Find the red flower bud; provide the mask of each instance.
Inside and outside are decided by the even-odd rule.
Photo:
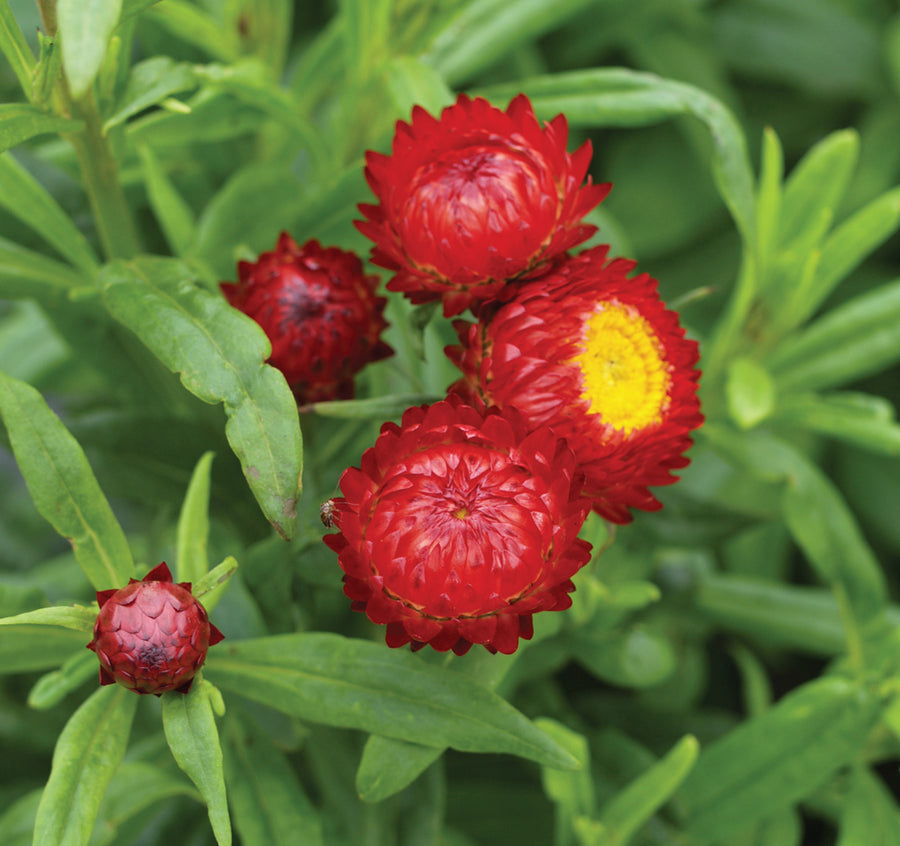
[[[238,262],[238,283],[222,283],[220,287],[230,304],[254,319],[264,329],[273,347],[268,363],[282,371],[300,404],[353,397],[353,376],[369,362],[386,358],[394,351],[378,337],[387,325],[382,315],[387,299],[375,296],[379,278],[364,274],[361,260],[353,253],[334,248],[324,248],[314,239],[299,247],[288,233],[282,233],[274,251],[261,253],[256,263]]]
[[[173,583],[169,567],[163,562],[152,570],[140,581],[131,578],[127,587],[97,592],[100,609],[94,628],[94,639],[86,646],[97,654],[100,662],[100,685],[118,683],[140,694],[160,694],[172,690],[187,694],[197,672],[205,660],[208,648],[225,638],[216,627],[209,623],[205,609],[191,594],[191,583]]]

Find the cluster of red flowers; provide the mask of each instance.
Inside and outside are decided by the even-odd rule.
[[[441,301],[446,318],[470,310],[475,320],[454,321],[460,344],[446,350],[462,374],[443,402],[406,411],[399,426],[388,422],[357,468],[345,470],[332,518],[339,532],[324,539],[338,554],[348,597],[376,623],[387,625],[387,643],[465,652],[475,643],[509,654],[530,634],[532,613],[569,607],[572,575],[590,559],[590,547],[577,535],[590,509],[617,524],[631,520],[630,508],[653,510],[661,506],[648,487],[672,483],[702,418],[696,393],[698,349],[659,298],[656,281],[645,274],[631,276],[635,262],[608,258],[606,246],[570,253],[596,231],[582,219],[607,195],[610,185],[593,185],[587,173],[592,152],[589,142],[569,154],[565,116],[541,125],[525,95],[517,96],[505,111],[463,95],[437,119],[417,106],[410,123],[398,122],[390,155],[368,152],[366,177],[379,203],[362,205],[357,228],[374,242],[371,261],[395,274],[386,285],[417,303]],[[355,256],[311,242],[301,249],[285,234],[277,250],[239,268],[240,283],[222,286],[230,301],[261,323],[273,341],[272,363],[283,370],[301,402],[352,396],[352,376],[367,362],[391,352],[380,340],[383,302]]]

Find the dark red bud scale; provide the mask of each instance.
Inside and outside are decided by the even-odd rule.
[[[100,609],[94,628],[94,637],[87,647],[96,653],[100,662],[100,685],[118,683],[140,694],[161,694],[168,691],[188,692],[195,676],[205,660],[208,648],[222,640],[225,636],[208,621],[206,611],[198,600],[191,595],[191,582],[174,583],[169,569],[164,561],[139,581],[132,578],[124,588],[97,591],[97,599]]]

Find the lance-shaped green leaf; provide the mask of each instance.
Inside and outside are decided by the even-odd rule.
[[[59,79],[62,69],[61,50],[57,38],[48,37],[38,30],[38,38],[40,46],[40,55],[38,64],[33,73],[32,82],[32,99],[35,105],[43,108],[49,99]]]
[[[0,299],[10,299],[31,298],[43,303],[61,304],[77,286],[85,285],[85,279],[69,266],[7,240],[0,238]]]
[[[404,411],[412,406],[435,402],[443,397],[431,394],[418,393],[391,395],[357,400],[329,401],[314,403],[310,409],[314,414],[324,417],[343,419],[398,419]]]
[[[128,821],[144,810],[165,799],[183,796],[202,801],[198,793],[190,783],[176,771],[172,771],[141,761],[132,761],[121,764],[106,792],[101,808],[90,846],[104,846],[115,842],[116,835]]]
[[[62,51],[63,65],[72,96],[78,100],[87,93],[99,71],[105,57],[110,38],[118,22],[123,0],[57,0],[57,15],[59,30],[62,36]]]
[[[444,748],[423,745],[373,734],[367,739],[356,775],[356,789],[361,799],[366,802],[377,803],[404,789],[409,785],[443,754]]]
[[[659,761],[638,777],[606,803],[599,814],[599,821],[604,827],[605,838],[602,842],[607,846],[625,846],[632,837],[673,794],[683,782],[697,761],[699,745],[695,737],[688,735],[681,740]]]
[[[34,843],[43,846],[82,846],[88,842],[106,790],[125,752],[138,699],[134,693],[118,685],[110,685],[99,689],[73,714],[59,738],[54,752],[52,769],[39,806],[34,833]]]
[[[258,324],[227,304],[224,298],[198,286],[188,267],[178,260],[143,258],[130,262],[116,262],[104,269],[101,275],[105,304],[113,316],[134,332],[167,367],[178,374],[186,388],[205,403],[224,403],[227,419],[225,433],[261,509],[279,534],[289,539],[295,531],[302,464],[302,440],[295,400],[282,374],[264,363],[272,351],[268,339]]]
[[[228,556],[221,563],[205,574],[193,584],[192,594],[195,598],[202,599],[202,604],[207,611],[211,611],[218,602],[227,584],[238,568],[238,563],[232,556]]]
[[[144,181],[146,185],[150,204],[169,245],[174,253],[180,256],[185,255],[195,237],[196,223],[193,212],[171,181],[149,146],[140,144],[138,151],[140,157]]]
[[[91,632],[97,613],[94,609],[82,606],[58,606],[33,610],[15,616],[0,619],[0,626],[16,626],[25,625],[48,626],[56,626],[81,632]]]
[[[824,211],[831,218],[845,192],[858,158],[859,148],[859,135],[853,130],[843,130],[833,133],[811,148],[794,169],[785,185],[780,223],[780,241],[783,246],[803,238],[807,228],[814,225]]]
[[[64,537],[71,543],[77,560],[97,590],[123,586],[133,574],[133,561],[127,541],[79,445],[37,391],[26,384],[0,373],[0,414],[6,427],[15,457],[37,510]]]
[[[8,0],[0,0],[0,50],[6,58],[10,66],[14,71],[25,94],[30,97],[32,75],[35,65],[35,59],[9,5]]]
[[[208,683],[195,682],[189,694],[170,692],[164,695],[162,705],[163,725],[167,741],[174,757],[179,766],[195,784],[207,805],[210,822],[219,846],[230,846],[232,836],[225,789],[222,752],[212,706]]]
[[[892,846],[900,841],[900,814],[895,800],[886,786],[878,777],[866,768],[858,766],[853,773],[840,820],[840,835],[836,846],[855,846],[860,843],[869,846]]]
[[[854,516],[836,488],[821,471],[804,456],[788,444],[762,432],[738,435],[721,426],[707,426],[703,435],[729,460],[743,467],[752,475],[768,481],[783,481],[785,485],[781,504],[784,517],[792,535],[825,582],[846,592],[857,621],[864,623],[874,618],[884,607],[886,600],[884,577],[875,555],[863,536]]]
[[[323,840],[321,825],[315,809],[303,790],[295,771],[282,752],[274,746],[270,738],[233,719],[228,722],[224,752],[226,781],[236,828],[245,846],[322,846]]]
[[[209,530],[209,507],[211,467],[214,453],[206,452],[197,463],[194,469],[179,517],[176,534],[176,581],[188,581],[194,583],[205,575],[209,568],[207,549]]]
[[[590,750],[587,740],[583,735],[556,721],[548,718],[539,718],[534,722],[578,760],[582,768],[576,771],[565,771],[549,768],[542,768],[541,778],[544,791],[548,798],[561,808],[569,821],[578,816],[591,815],[594,811],[595,799],[590,767]]]
[[[401,56],[392,60],[385,69],[388,89],[397,109],[397,113],[405,118],[410,114],[414,106],[418,105],[435,115],[443,108],[452,104],[456,98],[439,73],[430,66],[419,60],[409,56]]]
[[[680,795],[686,810],[685,829],[699,843],[728,842],[730,837],[755,822],[802,799],[823,784],[839,769],[854,759],[877,721],[881,710],[881,703],[876,695],[856,682],[838,677],[825,677],[809,683],[791,693],[762,715],[741,725],[704,751],[684,784]]]
[[[775,405],[775,388],[771,377],[765,369],[752,359],[742,357],[733,360],[730,365],[726,387],[726,393],[730,415],[741,428],[749,429],[755,426],[771,414]]]
[[[692,115],[705,123],[713,142],[713,173],[719,192],[735,221],[747,247],[755,251],[756,235],[754,181],[743,133],[732,113],[719,101],[704,91],[688,84],[626,69],[607,69],[569,72],[527,79],[489,89],[489,95],[496,98],[509,97],[521,91],[528,94],[539,117],[549,118],[560,112],[565,114],[570,125],[580,127],[619,126],[639,126],[656,123],[680,115]]]
[[[813,323],[795,338],[782,344],[767,362],[781,392],[786,393],[790,390],[812,391],[836,386],[880,371],[900,358],[900,281],[895,281],[856,298],[834,309]]]
[[[0,204],[12,215],[20,220],[48,243],[60,254],[84,271],[87,278],[92,279],[100,266],[88,242],[72,221],[70,217],[51,196],[9,152],[0,154]]]
[[[96,655],[87,650],[79,650],[58,669],[46,674],[39,679],[28,694],[28,706],[40,710],[44,710],[54,707],[67,695],[77,689],[90,678],[97,679],[98,663]]]
[[[166,56],[154,56],[135,65],[131,70],[126,88],[121,97],[115,112],[102,124],[104,133],[135,115],[177,93],[184,92],[197,86],[197,81],[192,66],[187,63],[179,63]]]
[[[828,436],[869,450],[894,456],[900,455],[900,426],[895,419],[894,409],[888,401],[881,397],[853,392],[842,392],[829,395],[812,394],[795,396],[779,406],[775,418],[779,422]]]
[[[6,807],[0,815],[0,841],[6,846],[33,846],[33,840],[34,822],[42,791],[38,789],[29,792]]]
[[[0,104],[0,152],[7,150],[30,138],[43,134],[79,131],[83,126],[81,122],[59,117],[27,104]]]
[[[89,638],[84,632],[50,625],[25,624],[0,626],[0,674],[7,674],[37,671],[58,667],[74,654],[83,650]]]
[[[302,719],[342,727],[349,727],[434,747],[450,746],[463,751],[511,753],[555,767],[577,767],[575,759],[503,699],[462,674],[426,665],[411,654],[385,650],[380,644],[323,633],[301,633],[228,643],[207,659],[206,670],[210,678],[224,688]]]
[[[791,306],[794,310],[793,323],[798,324],[804,321],[818,309],[838,284],[873,251],[891,236],[900,225],[900,187],[887,192],[857,211],[832,231],[823,244],[817,269],[802,299]]]

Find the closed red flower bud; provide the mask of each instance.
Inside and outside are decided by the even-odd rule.
[[[209,647],[225,638],[216,627],[209,623],[205,609],[191,594],[191,583],[173,583],[169,567],[163,562],[152,570],[140,582],[132,578],[124,588],[99,591],[97,595],[100,611],[94,626],[94,637],[87,647],[96,653],[100,662],[100,685],[117,683],[140,694],[161,694],[167,691],[188,692],[196,674],[204,662]]]
[[[453,397],[446,401],[406,410],[400,425],[385,423],[374,446],[363,454],[360,468],[347,468],[340,481],[343,497],[335,498],[332,516],[340,533],[326,536],[325,541],[338,554],[347,597],[376,624],[385,624],[387,644],[395,648],[411,642],[414,649],[429,644],[435,649],[463,654],[474,644],[482,644],[491,651],[514,653],[520,639],[532,637],[532,614],[542,610],[560,610],[571,606],[572,576],[590,559],[590,545],[577,537],[590,506],[579,494],[582,481],[576,477],[574,454],[547,428],[529,432],[516,410],[479,412]]]
[[[352,398],[354,391],[353,376],[368,363],[391,355],[393,350],[379,338],[387,324],[382,316],[387,299],[375,295],[378,277],[364,274],[361,260],[353,253],[334,248],[324,248],[314,239],[300,247],[288,233],[282,233],[274,250],[262,253],[256,262],[238,262],[238,283],[222,283],[220,287],[230,304],[254,319],[264,329],[273,347],[269,363],[283,372],[300,405],[319,401]]]
[[[628,278],[636,263],[622,258],[606,262],[608,247],[597,247],[558,263],[548,274],[521,287],[488,319],[477,324],[458,320],[455,325],[463,346],[446,350],[465,376],[450,388],[474,405],[515,406],[532,426],[549,426],[573,448],[585,478],[584,492],[596,512],[617,524],[631,521],[630,508],[656,510],[662,506],[647,488],[677,481],[671,472],[690,463],[683,454],[693,443],[688,433],[702,424],[697,388],[698,343],[686,339],[676,312],[668,310],[658,296],[656,280],[644,274]]]
[[[572,154],[566,152],[568,128],[563,114],[541,127],[526,96],[518,95],[504,113],[483,99],[462,95],[436,119],[419,106],[413,109],[411,123],[398,122],[390,156],[368,151],[366,177],[380,204],[362,204],[359,209],[368,220],[355,224],[374,244],[372,263],[397,272],[386,287],[404,293],[414,304],[442,299],[445,316],[454,315],[495,296],[506,282],[529,271],[591,237],[596,228],[580,220],[607,195],[610,185],[584,184],[591,156],[589,141]]]

